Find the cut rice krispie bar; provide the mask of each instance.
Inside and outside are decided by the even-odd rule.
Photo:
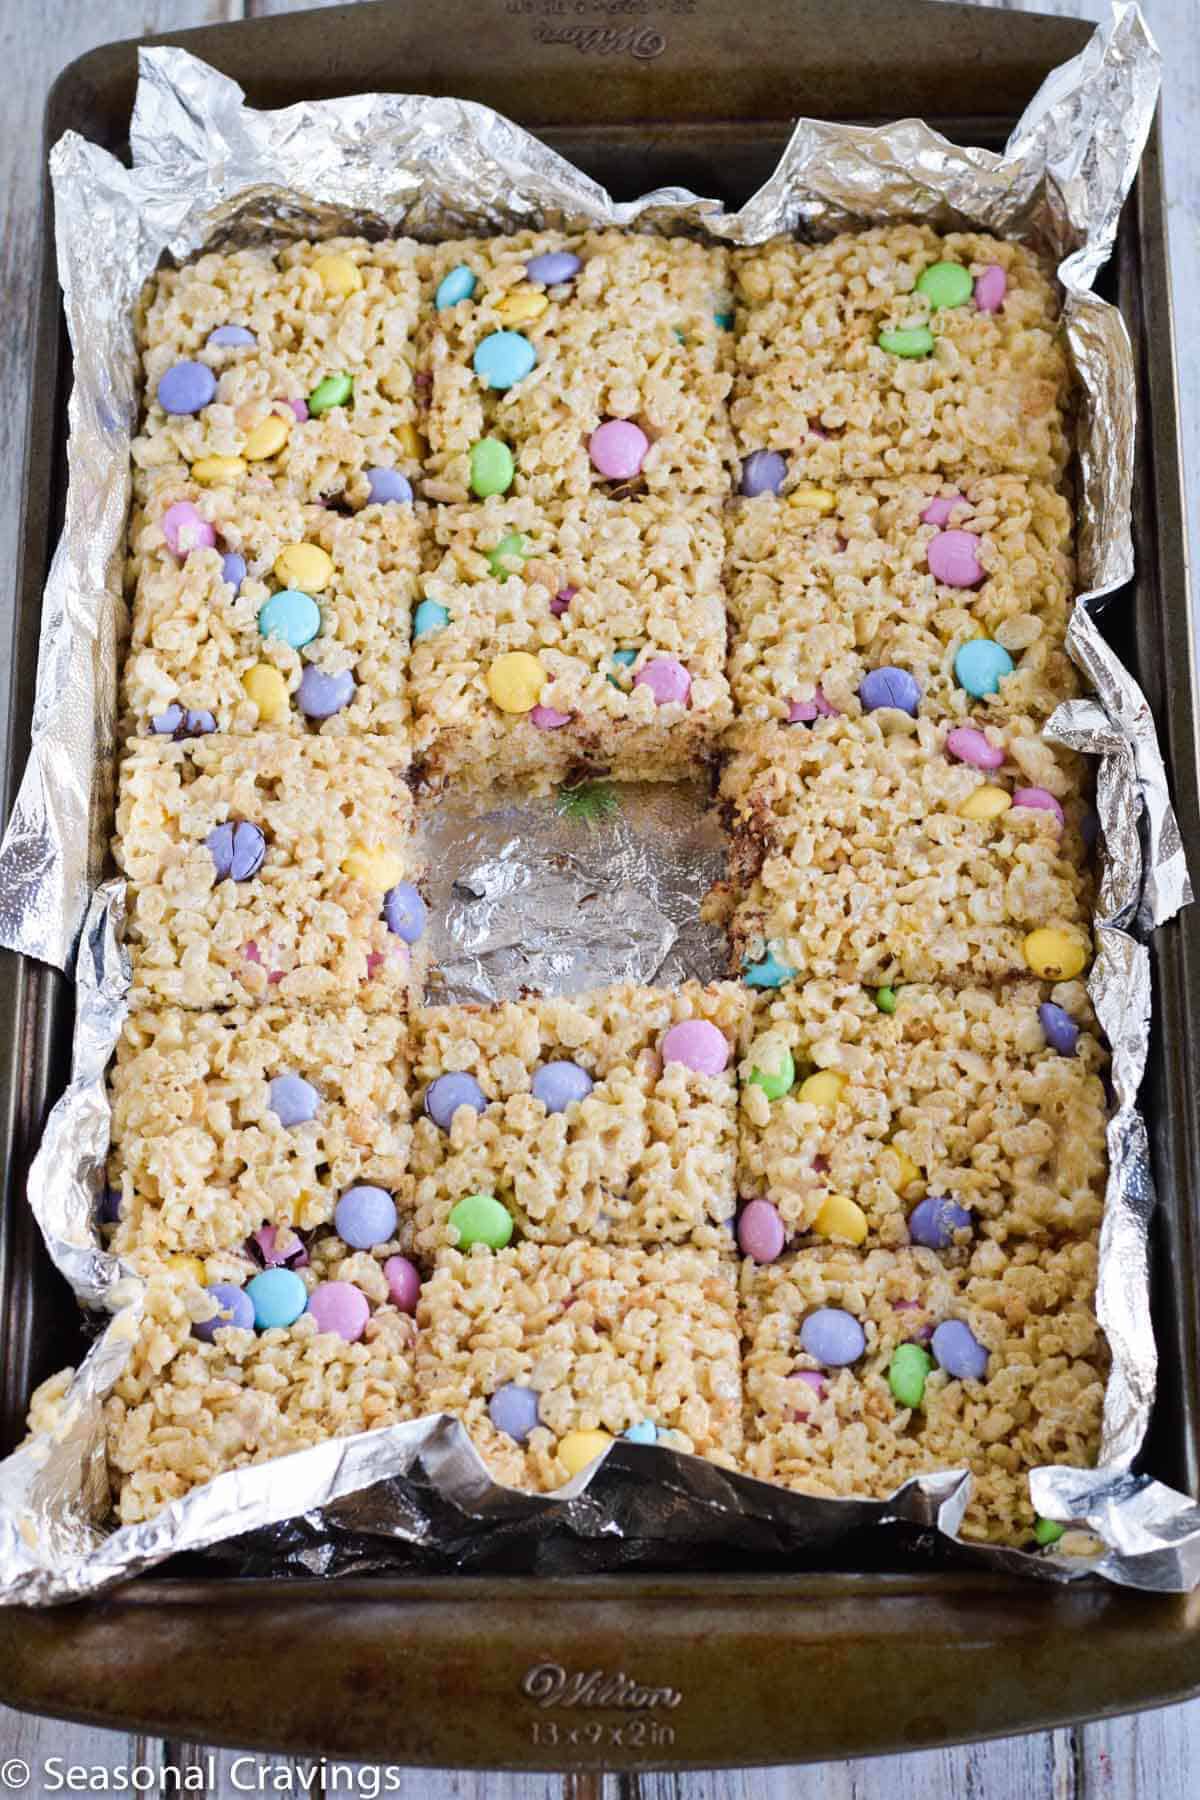
[[[766,958],[801,976],[886,984],[895,980],[977,984],[1029,973],[1061,978],[1026,941],[1037,930],[1065,934],[1082,967],[1089,955],[1092,884],[1083,838],[1086,768],[1082,759],[1043,740],[1028,719],[986,726],[985,738],[1006,760],[985,772],[946,753],[948,726],[921,719],[891,730],[901,714],[758,728],[726,766],[721,788],[733,834],[730,881],[706,903],[710,917],[728,909],[734,969],[741,970]],[[995,816],[962,816],[984,788],[1002,810]],[[1060,804],[1064,822],[1045,806]],[[1062,979],[1081,972],[1063,967]]]
[[[818,690],[825,704],[843,713],[860,714],[859,686],[868,672],[888,666],[908,671],[920,685],[920,712],[939,718],[1015,713],[1043,719],[1080,689],[1080,675],[1063,646],[1073,594],[1070,511],[1066,500],[1044,484],[1008,477],[951,482],[919,477],[865,487],[797,488],[787,500],[768,495],[737,502],[732,517],[727,575],[731,621],[730,677],[740,724],[787,718],[794,707],[811,703]],[[1001,645],[1015,666],[994,695],[974,699],[955,677],[955,655],[965,641],[981,635]],[[954,584],[934,574],[954,574]]]
[[[130,1365],[106,1405],[108,1456],[121,1523],[138,1523],[218,1474],[264,1462],[325,1441],[416,1417],[413,1320],[389,1304],[375,1308],[359,1341],[350,1343],[334,1332],[320,1332],[312,1315],[305,1313],[292,1325],[259,1332],[225,1327],[208,1343],[191,1336],[192,1322],[212,1317],[215,1303],[188,1279],[162,1272],[148,1281],[145,1307]]]
[[[813,248],[782,238],[733,254],[737,299],[737,370],[731,409],[739,456],[772,450],[787,459],[786,487],[809,481],[866,480],[921,473],[1011,473],[1056,483],[1070,451],[1064,421],[1069,372],[1057,328],[1059,308],[1053,280],[1029,250],[976,232],[940,235],[925,225],[904,224],[846,233]],[[931,266],[958,264],[959,294],[928,295],[919,285]]]
[[[962,1529],[965,1537],[1029,1544],[1036,1518],[1028,1494],[1028,1471],[1049,1464],[1090,1467],[1098,1450],[1108,1351],[1093,1309],[1098,1255],[1093,1241],[1078,1241],[1050,1253],[1025,1244],[1010,1258],[993,1242],[979,1245],[967,1270],[950,1270],[932,1250],[886,1251],[803,1250],[765,1268],[746,1262],[742,1274],[747,1473],[809,1494],[883,1498],[916,1474],[969,1467],[975,1486]],[[948,1320],[962,1321],[988,1356],[983,1377],[953,1376],[933,1361],[918,1406],[902,1405],[887,1380],[893,1354],[901,1344],[929,1345],[934,1329]],[[801,1345],[804,1321],[824,1307],[851,1314],[866,1337],[862,1355],[843,1368],[825,1365]]]
[[[732,478],[733,446],[725,403],[731,383],[733,307],[727,251],[688,240],[602,230],[568,235],[546,232],[440,244],[430,253],[434,288],[456,269],[468,269],[474,286],[464,299],[426,310],[418,340],[427,407],[421,423],[429,445],[424,492],[434,500],[466,501],[471,491],[471,450],[478,441],[493,437],[508,446],[515,461],[514,491],[541,501],[636,489],[673,498],[686,494],[726,495]],[[481,342],[500,332],[518,334],[532,347],[533,367],[507,388],[487,386],[472,364]],[[616,472],[601,451],[594,461],[588,449],[596,429],[611,420],[632,421],[649,441],[639,468]],[[529,278],[525,265],[553,253],[579,258],[578,272],[557,282]]]
[[[128,580],[134,594],[132,639],[124,669],[123,696],[130,732],[143,736],[169,734],[177,713],[202,715],[202,727],[242,734],[262,729],[329,736],[380,734],[389,737],[389,754],[406,757],[409,737],[408,649],[421,557],[418,521],[410,505],[370,505],[350,518],[273,490],[202,489],[186,481],[163,486],[152,509],[133,516]],[[263,608],[283,589],[299,590],[314,601],[321,617],[317,634],[296,648]],[[176,556],[163,533],[164,514],[179,501],[189,502],[217,534],[218,544]],[[186,716],[176,729],[190,730]]]
[[[620,984],[581,997],[508,1002],[486,1007],[426,1007],[414,1015],[412,1041],[414,1095],[426,1096],[440,1076],[466,1073],[483,1092],[485,1111],[460,1103],[446,1122],[436,1093],[424,1102],[412,1127],[417,1249],[427,1255],[460,1241],[450,1213],[462,1198],[483,1192],[499,1200],[513,1219],[518,1237],[562,1246],[581,1239],[645,1247],[682,1242],[729,1251],[735,1202],[736,1106],[735,1068],[750,1009],[746,990],[730,982],[706,988],[690,983],[673,992]],[[725,1041],[729,1060],[720,1072],[704,1072],[661,1054],[667,1032],[687,1020],[706,1021]],[[545,1066],[565,1062],[584,1072],[591,1090],[565,1104]]]
[[[874,995],[858,985],[798,981],[761,1002],[740,1068],[739,1185],[744,1201],[768,1200],[778,1214],[789,1242],[803,1235],[895,1249],[915,1240],[943,1250],[950,1261],[963,1264],[980,1236],[1010,1247],[1022,1239],[1044,1246],[1097,1231],[1104,1208],[1106,1101],[1100,1071],[1106,1062],[1082,982],[1064,983],[1052,990],[1031,979],[993,990],[906,985],[885,999],[895,1010],[881,1011]],[[1081,1028],[1073,1055],[1062,1054],[1048,1043],[1038,1008],[1049,1000]],[[950,1201],[958,1211],[930,1215],[926,1201]]]
[[[407,1196],[411,1137],[404,1021],[386,1012],[311,1011],[270,1003],[260,1007],[198,1013],[177,1008],[134,1012],[123,1028],[109,1082],[113,1115],[109,1181],[122,1200],[112,1248],[122,1254],[214,1253],[234,1249],[261,1227],[312,1229],[329,1223],[343,1191],[364,1182]]]
[[[343,494],[354,505],[366,501],[368,469],[386,466],[416,479],[423,451],[417,428],[414,334],[420,314],[421,273],[425,252],[408,240],[332,239],[324,242],[206,254],[181,268],[159,270],[143,297],[138,333],[145,387],[145,414],[141,434],[134,440],[135,494],[146,499],[164,476],[215,457],[240,459],[247,479],[263,476],[308,502]],[[167,372],[181,363],[200,363],[216,377],[211,399],[194,412],[167,412],[157,386]],[[348,376],[351,393],[339,403],[328,383]],[[202,400],[213,386],[201,376],[186,400]],[[228,336],[230,327],[253,342],[211,342],[214,331]]]
[[[712,756],[730,715],[721,570],[724,540],[719,514],[708,502],[656,498],[620,503],[596,497],[545,509],[528,497],[437,509],[430,569],[422,585],[433,623],[415,641],[410,662],[416,751],[427,779],[492,784],[520,775],[545,788],[577,771],[608,772],[622,779],[679,780]],[[515,697],[522,711],[510,711],[501,685],[506,669],[522,666],[535,683]]]
[[[564,1436],[580,1430],[617,1436],[646,1421],[656,1426],[658,1444],[733,1467],[742,1445],[742,1395],[734,1265],[715,1253],[684,1249],[607,1248],[581,1243],[552,1248],[527,1243],[495,1253],[445,1251],[422,1291],[418,1312],[418,1387],[421,1412],[448,1411],[461,1419],[495,1480],[532,1491],[554,1490],[574,1472],[559,1449]],[[491,1421],[488,1400],[509,1383],[536,1392],[538,1421],[522,1444]]]
[[[412,799],[385,740],[305,738],[262,732],[248,738],[210,737],[187,743],[135,740],[122,763],[115,852],[131,887],[127,933],[133,961],[133,1003],[203,1008],[269,999],[308,1006],[388,1008],[403,1002],[414,976],[409,945],[390,931],[382,915],[386,893],[415,876]]]

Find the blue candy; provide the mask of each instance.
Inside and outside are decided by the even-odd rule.
[[[842,1367],[854,1362],[864,1353],[866,1345],[865,1334],[857,1319],[843,1309],[821,1308],[812,1313],[804,1320],[800,1333],[800,1342],[803,1349],[817,1361],[828,1367]]]
[[[529,280],[549,287],[563,284],[573,279],[582,266],[580,258],[572,253],[561,251],[538,254],[526,263],[526,275]]]
[[[238,552],[225,553],[222,559],[222,579],[234,588],[235,594],[239,591],[247,572],[247,565],[245,559]]]
[[[410,945],[419,941],[427,926],[427,911],[422,896],[412,883],[400,882],[387,891],[384,898],[383,915],[389,931]]]
[[[367,1250],[394,1237],[397,1219],[396,1205],[388,1191],[370,1184],[359,1184],[348,1189],[340,1199],[335,1210],[334,1221],[338,1235],[353,1249]]]
[[[786,477],[787,465],[785,458],[778,452],[758,449],[743,459],[740,489],[742,496],[755,497],[765,493],[778,493]]]
[[[420,602],[413,614],[413,642],[442,629],[449,623],[450,614],[446,608],[433,600],[426,598]]]
[[[530,373],[536,363],[536,354],[532,343],[521,333],[503,330],[491,334],[481,341],[474,352],[473,361],[474,371],[486,387],[498,391],[507,391]]]
[[[251,1279],[244,1291],[252,1307],[254,1325],[260,1330],[291,1325],[306,1310],[308,1297],[304,1281],[294,1272],[281,1266],[265,1270]]]
[[[297,1075],[288,1073],[275,1077],[269,1085],[269,1108],[285,1128],[308,1122],[315,1117],[320,1101],[319,1093],[310,1083]]]
[[[217,387],[216,377],[207,365],[192,361],[181,361],[166,371],[159,381],[156,392],[159,403],[168,414],[184,415],[198,413],[214,399]]]
[[[1001,680],[1013,672],[1014,664],[1010,655],[1001,645],[989,639],[982,638],[969,641],[961,646],[954,659],[954,672],[959,685],[974,697],[980,698],[998,692]]]
[[[921,687],[909,671],[890,666],[885,666],[867,673],[859,687],[859,698],[866,712],[888,708],[899,710],[916,717],[921,697]]]
[[[777,958],[773,949],[768,948],[766,954],[759,962],[745,965],[743,969],[743,980],[749,987],[761,989],[776,989],[795,977],[796,970]]]
[[[304,670],[296,694],[297,704],[306,717],[321,720],[332,717],[352,702],[357,691],[357,685],[351,672],[344,670],[329,674],[309,663]]]
[[[531,1084],[532,1095],[545,1106],[548,1113],[563,1112],[570,1103],[584,1100],[593,1088],[593,1080],[584,1069],[572,1061],[560,1060],[541,1065],[535,1072]]]
[[[413,491],[410,483],[404,475],[393,469],[381,466],[368,469],[367,474],[370,503],[412,503]]]
[[[932,1335],[931,1348],[936,1362],[948,1374],[955,1378],[981,1380],[985,1379],[988,1366],[988,1352],[978,1342],[965,1322],[958,1320],[947,1320],[938,1326]]]
[[[256,1309],[248,1291],[228,1283],[218,1282],[209,1285],[205,1290],[216,1302],[219,1310],[213,1317],[193,1324],[192,1335],[203,1342],[212,1342],[217,1330],[226,1328],[253,1329],[256,1323]]]
[[[424,1105],[426,1113],[440,1129],[448,1131],[458,1108],[465,1105],[472,1107],[479,1113],[484,1113],[488,1103],[484,1092],[474,1077],[465,1073],[456,1072],[438,1076],[426,1090]]]
[[[653,1444],[657,1441],[658,1433],[657,1427],[652,1420],[643,1420],[627,1428],[623,1435],[625,1439],[631,1442],[641,1444]]]
[[[320,609],[313,598],[299,589],[282,589],[270,597],[261,608],[258,615],[258,627],[263,638],[277,637],[297,650],[309,643],[319,634],[321,627]]]
[[[1079,1027],[1067,1011],[1053,1002],[1043,1002],[1038,1009],[1039,1018],[1048,1045],[1064,1056],[1071,1057],[1075,1056],[1079,1034]]]
[[[436,290],[434,303],[437,311],[445,310],[466,299],[470,299],[476,290],[477,280],[472,270],[466,264],[460,264],[450,271],[443,279]]]
[[[226,324],[215,329],[208,337],[207,342],[208,347],[241,347],[254,346],[256,342],[255,335],[245,327],[233,324]]]
[[[209,833],[205,841],[214,863],[218,882],[228,878],[238,881],[250,879],[258,872],[264,859],[266,843],[264,834],[258,826],[249,822],[225,822]]]
[[[944,1250],[952,1247],[955,1232],[971,1226],[972,1214],[948,1198],[931,1196],[918,1203],[909,1216],[908,1228],[911,1241],[926,1248]]]
[[[494,1427],[519,1443],[524,1443],[534,1428],[540,1424],[537,1391],[516,1383],[507,1383],[494,1392],[488,1402],[488,1415]]]

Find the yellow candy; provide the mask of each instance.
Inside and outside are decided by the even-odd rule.
[[[278,414],[272,414],[256,425],[249,433],[243,447],[243,456],[252,461],[263,460],[274,456],[286,445],[289,435],[288,422]]]
[[[341,865],[342,873],[381,895],[403,880],[406,872],[405,865],[400,856],[381,845],[367,845],[359,844],[349,854]]]
[[[213,485],[234,480],[246,473],[246,465],[240,456],[214,456],[198,459],[191,467],[192,478],[204,485]]]
[[[487,690],[495,704],[503,711],[514,714],[526,714],[537,704],[547,679],[546,674],[536,657],[526,652],[513,652],[498,657],[489,667],[486,677]]]
[[[1011,797],[1007,791],[996,786],[984,785],[976,789],[958,809],[958,816],[968,819],[984,821],[996,818],[1012,807]]]
[[[257,708],[260,722],[266,724],[278,724],[289,716],[290,704],[289,692],[286,681],[278,669],[269,664],[259,664],[249,669],[242,677],[242,686],[247,696]]]
[[[356,264],[345,255],[331,254],[315,259],[312,266],[327,294],[332,295],[346,296],[360,290],[363,286],[363,278]]]
[[[899,1166],[899,1189],[904,1189],[921,1178],[921,1173],[917,1165],[904,1151],[894,1144],[889,1147]]]
[[[809,484],[804,484],[793,490],[789,497],[791,505],[808,507],[822,514],[826,514],[834,510],[837,502],[835,494],[826,489]]]
[[[297,589],[311,596],[324,590],[332,578],[334,565],[329,555],[318,546],[306,543],[286,545],[276,557],[273,573],[283,587]]]
[[[189,1277],[201,1286],[206,1283],[206,1268],[201,1259],[195,1256],[177,1252],[166,1259],[166,1266],[175,1273]]]
[[[558,1456],[566,1467],[570,1476],[574,1476],[587,1467],[601,1455],[613,1441],[610,1435],[600,1430],[577,1430],[568,1433],[559,1441]]]
[[[496,313],[506,325],[511,325],[528,322],[540,316],[547,309],[549,302],[545,293],[530,287],[521,286],[511,290],[496,305]]]
[[[1023,947],[1026,960],[1032,972],[1039,977],[1057,982],[1072,980],[1081,973],[1088,961],[1088,950],[1079,940],[1060,930],[1053,928],[1038,928],[1026,936]]]
[[[842,1090],[846,1083],[847,1077],[839,1072],[827,1070],[815,1073],[802,1082],[796,1092],[798,1099],[820,1107],[831,1109],[836,1107]]]
[[[840,1238],[856,1245],[865,1241],[868,1230],[867,1216],[856,1203],[840,1195],[829,1195],[823,1203],[813,1222],[813,1230],[819,1235],[830,1238]]]
[[[415,427],[410,424],[405,424],[395,428],[395,435],[402,457],[409,461],[420,461],[423,453],[423,442]]]

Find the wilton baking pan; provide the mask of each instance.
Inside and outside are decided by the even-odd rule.
[[[933,1745],[1179,1699],[1200,1688],[1200,1598],[1154,1597],[1087,1581],[1062,1590],[915,1561],[898,1542],[891,1567],[873,1542],[867,1571],[845,1544],[833,1570],[752,1569],[549,1579],[532,1574],[306,1581],[234,1581],[176,1566],[84,1606],[0,1613],[0,1697],[14,1705],[178,1737],[429,1765],[629,1769],[797,1761]],[[395,3],[343,8],[180,34],[172,39],[238,79],[256,107],[377,87],[451,93],[487,102],[538,133],[623,198],[671,182],[738,204],[771,170],[798,112],[874,123],[900,114],[922,116],[957,140],[999,145],[1046,73],[1081,49],[1089,28],[1068,21],[884,0],[839,7],[763,0],[734,12],[709,0],[445,0],[436,19]],[[1121,303],[1136,348],[1142,415],[1135,514],[1138,583],[1104,604],[1104,628],[1142,683],[1157,720],[1185,842],[1200,841],[1188,599],[1158,132],[1152,134],[1103,290]],[[1146,1469],[1200,1498],[1200,1302],[1195,1281],[1200,1180],[1200,1052],[1192,1034],[1200,981],[1200,923],[1193,908],[1155,936],[1156,1026],[1145,1098],[1159,1187],[1156,1313],[1162,1368]],[[6,957],[0,977],[0,1087],[8,1153],[0,1269],[1,1448],[18,1440],[30,1387],[76,1352],[75,1304],[42,1255],[23,1194],[29,1159],[67,1068],[70,987],[47,968]],[[61,513],[69,360],[45,236],[14,656],[10,785],[27,752],[42,584]],[[119,152],[136,81],[133,45],[98,50],[64,71],[49,99],[46,146],[68,126]]]

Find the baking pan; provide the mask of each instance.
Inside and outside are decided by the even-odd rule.
[[[872,1540],[868,1570],[847,1545],[833,1569],[741,1568],[685,1575],[365,1577],[344,1582],[231,1580],[177,1564],[93,1602],[40,1612],[0,1611],[0,1697],[13,1706],[174,1737],[416,1765],[613,1770],[790,1762],[931,1746],[1180,1700],[1200,1689],[1200,1595],[1157,1597],[1088,1580],[1062,1589],[913,1560]],[[625,197],[671,182],[739,204],[773,167],[797,113],[868,122],[920,115],[958,140],[998,146],[1048,71],[1080,50],[1090,29],[1074,21],[903,0],[753,0],[735,8],[714,0],[441,0],[435,12],[389,1],[180,33],[171,38],[238,79],[256,107],[378,88],[453,93],[499,107]],[[1159,130],[1155,127],[1103,286],[1122,306],[1134,342],[1141,398],[1135,515],[1138,582],[1103,605],[1103,627],[1141,680],[1158,723],[1185,841],[1200,842],[1189,610]],[[1200,1498],[1200,1285],[1197,1281],[1200,1183],[1200,913],[1193,908],[1157,934],[1153,949],[1157,1011],[1145,1097],[1161,1203],[1155,1238],[1155,1307],[1162,1367],[1146,1469]],[[0,973],[0,1113],[8,1154],[0,1253],[0,1449],[17,1442],[30,1387],[79,1350],[75,1304],[42,1253],[23,1195],[45,1112],[65,1082],[72,1001],[57,973],[6,955]],[[69,367],[46,217],[21,543],[8,778],[10,803],[28,746],[42,585],[60,522]],[[134,94],[134,45],[98,49],[65,69],[48,98],[46,146],[69,126],[120,153]]]

